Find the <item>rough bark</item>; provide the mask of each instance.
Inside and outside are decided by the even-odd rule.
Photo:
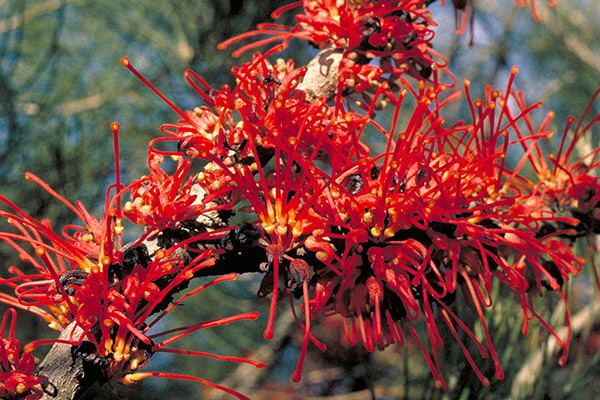
[[[73,346],[61,343],[55,343],[46,356],[40,364],[37,373],[43,378],[44,393],[43,400],[72,400],[76,398],[88,384],[89,379],[85,375],[85,371],[82,358],[76,356],[72,350]],[[81,337],[83,331],[72,322],[61,334],[59,340],[76,340]]]

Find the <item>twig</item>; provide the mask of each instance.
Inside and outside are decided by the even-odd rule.
[[[72,346],[61,343],[56,343],[52,347],[38,368],[37,374],[42,377],[44,381],[44,395],[41,400],[73,400],[79,395],[84,387],[85,376],[83,362],[81,358],[74,357],[71,351]],[[62,332],[59,338],[61,340],[78,340],[84,332],[73,322]]]
[[[70,0],[52,0],[42,4],[33,6],[22,15],[15,15],[6,19],[0,20],[0,34],[16,29],[30,22],[40,16],[50,13],[59,9],[65,5]]]

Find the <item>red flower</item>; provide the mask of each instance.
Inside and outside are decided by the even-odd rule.
[[[191,161],[177,158],[177,167],[172,175],[166,173],[160,166],[164,157],[150,151],[148,155],[149,175],[140,179],[130,185],[126,188],[131,194],[131,200],[124,205],[124,215],[137,225],[141,225],[152,231],[157,233],[166,228],[176,226],[179,222],[196,218],[199,215],[209,211],[203,202],[197,201],[198,193],[193,187],[194,179],[188,175],[191,165]]]
[[[268,35],[269,37],[244,46],[233,53],[235,57],[251,49],[275,42],[281,42],[285,48],[291,39],[301,39],[309,41],[321,48],[331,47],[344,50],[344,61],[341,68],[342,82],[346,83],[345,88],[362,91],[383,81],[382,72],[393,72],[395,79],[406,72],[419,79],[427,79],[431,76],[433,64],[442,69],[446,64],[445,60],[433,50],[430,42],[435,37],[431,27],[437,25],[426,8],[426,2],[419,0],[391,0],[372,2],[339,2],[306,0],[285,6],[273,13],[274,19],[285,11],[303,5],[304,13],[296,16],[297,24],[291,27],[272,23],[260,24],[257,30],[242,34],[221,43],[218,48],[225,48],[238,41],[260,35]],[[383,68],[368,65],[369,61],[380,57]]]
[[[510,137],[536,106],[522,107],[515,116],[508,105],[516,68],[512,73],[505,93],[487,87],[484,99],[471,100],[468,83],[464,84],[472,121],[448,126],[443,117],[444,106],[460,98],[461,92],[447,92],[444,84],[429,86],[421,81],[416,88],[409,85],[396,97],[382,84],[366,106],[367,116],[345,110],[339,96],[332,107],[320,99],[309,100],[295,87],[303,72],[290,71],[279,62],[283,76],[274,77],[273,67],[260,55],[235,71],[238,87],[219,91],[194,86],[208,105],[198,116],[208,113],[206,119],[181,121],[167,132],[187,155],[206,159],[210,163],[200,180],[211,202],[242,204],[235,212],[249,214],[260,235],[259,245],[265,248],[266,258],[261,294],[273,293],[265,338],[271,338],[282,280],[287,294],[302,294],[302,319],[294,312],[305,337],[293,379],[298,381],[309,342],[322,349],[324,345],[309,331],[314,319],[339,313],[344,319],[346,336],[350,344],[361,342],[368,351],[404,341],[407,334],[419,345],[439,387],[445,385],[438,354],[443,345],[439,329],[446,329],[455,337],[477,375],[485,385],[490,381],[479,369],[480,359],[491,358],[498,378],[504,377],[486,322],[485,309],[492,306],[491,283],[495,279],[514,292],[526,315],[538,319],[552,334],[557,335],[535,310],[531,297],[532,290],[563,292],[562,284],[579,271],[580,259],[553,237],[536,237],[536,226],[549,221],[573,225],[577,220],[553,214],[537,216],[515,206],[522,196],[504,159],[510,148],[548,135],[538,132],[524,135],[519,131],[514,142]],[[460,318],[453,304],[459,291],[467,298],[486,336],[483,344]],[[385,129],[370,118],[370,113],[385,94],[396,106],[391,129]],[[385,138],[385,148],[373,156],[361,137],[368,123]],[[405,97],[413,95],[415,103],[406,120],[399,121]],[[428,328],[429,346],[418,336],[414,325],[423,319]],[[463,330],[479,351],[479,358],[469,352],[457,330]],[[566,358],[568,342],[557,337]],[[188,115],[168,102],[181,116]],[[127,67],[141,77],[128,62]],[[203,140],[209,131],[211,140]]]
[[[189,165],[182,163],[173,177],[155,169],[148,188],[157,192],[144,198],[157,208],[150,218],[140,222],[149,224],[149,232],[127,248],[122,247],[120,238],[123,231],[118,203],[122,193],[106,200],[105,213],[101,219],[92,218],[81,204],[74,206],[33,175],[27,175],[64,203],[86,222],[86,227],[68,225],[61,234],[54,231],[49,223],[37,221],[4,197],[0,199],[11,211],[0,210],[0,215],[7,218],[17,232],[0,232],[0,238],[17,250],[29,267],[22,270],[12,266],[9,270],[14,276],[1,282],[14,290],[14,295],[3,294],[0,301],[35,313],[45,318],[53,328],[62,330],[68,323],[74,323],[85,332],[80,339],[68,342],[75,346],[86,346],[86,352],[96,352],[103,371],[108,379],[129,383],[148,376],[173,377],[198,381],[243,398],[243,395],[197,377],[159,372],[137,372],[155,352],[168,352],[212,357],[225,360],[249,363],[261,368],[263,364],[235,357],[220,356],[202,352],[171,349],[166,346],[195,331],[240,320],[257,319],[258,313],[252,312],[155,333],[149,331],[180,302],[219,282],[235,279],[235,273],[220,277],[174,300],[176,295],[183,290],[198,273],[214,264],[216,252],[205,248],[201,243],[221,238],[228,229],[193,234],[186,240],[174,240],[164,249],[154,249],[151,254],[142,240],[156,229],[179,226],[172,219],[174,213],[176,218],[198,216],[205,211],[192,205],[193,197],[184,190],[191,187],[190,181],[183,185],[184,193],[177,193]],[[190,257],[183,259],[180,249],[185,249]],[[158,344],[152,340],[165,336]],[[33,255],[28,251],[27,246],[34,250]],[[173,201],[170,209],[167,200]]]
[[[600,277],[596,269],[593,255],[597,253],[597,243],[591,238],[600,232],[600,178],[598,177],[600,148],[591,146],[591,128],[600,121],[600,115],[596,114],[588,118],[594,104],[600,93],[600,88],[594,94],[582,116],[576,121],[574,117],[568,117],[557,152],[546,157],[541,146],[541,140],[531,140],[532,136],[548,141],[549,135],[541,135],[555,114],[549,113],[539,129],[528,132],[529,138],[520,133],[519,137],[524,153],[512,176],[511,182],[520,192],[520,198],[514,207],[523,209],[530,214],[541,218],[548,215],[564,216],[566,220],[575,220],[574,224],[564,221],[548,220],[536,227],[539,236],[572,239],[580,237],[587,237],[589,257],[598,286],[600,287]],[[535,179],[525,179],[517,174],[526,164],[530,165],[535,174]],[[520,109],[524,108],[525,104],[522,93],[517,93],[514,99]],[[527,126],[533,127],[529,120]]]
[[[204,201],[213,201],[217,204],[247,202],[248,206],[237,212],[251,212],[256,216],[269,262],[267,266],[273,279],[273,297],[268,327],[265,331],[265,337],[272,337],[275,307],[278,296],[279,266],[281,259],[287,257],[302,243],[301,236],[320,227],[323,222],[311,209],[316,194],[321,193],[327,185],[326,174],[315,165],[316,160],[343,164],[347,158],[366,153],[367,147],[356,139],[364,125],[365,118],[358,114],[346,112],[340,107],[330,107],[321,99],[307,100],[304,92],[295,89],[306,70],[295,70],[291,62],[285,63],[279,59],[275,66],[266,61],[265,56],[257,54],[252,61],[232,70],[237,82],[235,89],[223,88],[219,91],[212,90],[192,72],[187,73],[188,80],[209,106],[195,110],[194,116],[162,130],[178,142],[178,148],[186,155],[205,159],[210,162],[198,176],[198,182],[206,194]],[[124,64],[153,90],[163,97],[127,60]],[[180,110],[167,101],[180,116],[191,115]]]
[[[556,337],[555,332],[535,310],[530,294],[534,289],[560,291],[563,282],[579,272],[580,262],[569,247],[549,238],[538,238],[533,227],[550,220],[573,225],[576,220],[552,214],[537,217],[512,207],[519,200],[518,191],[506,189],[512,178],[504,163],[507,147],[520,143],[523,138],[511,143],[508,136],[534,107],[526,107],[517,116],[510,114],[507,103],[511,89],[510,82],[505,94],[490,89],[485,100],[471,101],[467,88],[467,100],[474,105],[471,123],[446,127],[441,113],[443,106],[458,97],[451,93],[445,100],[431,88],[414,93],[417,105],[399,133],[397,127],[405,92],[399,97],[391,129],[381,131],[388,142],[384,152],[373,157],[364,157],[331,173],[333,183],[315,204],[315,210],[329,222],[328,227],[311,233],[303,245],[314,254],[313,271],[328,297],[311,300],[310,316],[341,314],[347,322],[345,330],[348,343],[361,342],[369,351],[395,343],[404,344],[406,331],[421,348],[438,384],[446,386],[437,354],[442,346],[439,323],[456,338],[470,364],[483,383],[490,383],[479,368],[476,359],[462,342],[457,330],[462,329],[478,348],[481,358],[492,357],[498,379],[504,375],[487,327],[484,310],[492,306],[491,283],[496,279],[514,292],[526,315],[535,317]],[[458,290],[468,299],[477,314],[485,336],[485,344],[464,324],[453,305]],[[413,325],[418,320],[425,320],[431,350],[427,350]],[[568,343],[557,336],[558,342],[564,349],[563,358],[567,355]]]
[[[600,152],[600,148],[594,148],[584,142],[592,127],[600,121],[600,115],[593,115],[588,122],[586,120],[596,99],[600,94],[600,88],[595,93],[584,113],[575,124],[575,117],[569,117],[561,138],[560,145],[556,155],[551,155],[546,159],[540,145],[540,140],[520,140],[525,153],[518,167],[519,169],[526,163],[530,163],[538,180],[526,181],[527,189],[523,197],[525,202],[531,205],[535,202],[539,209],[549,209],[555,212],[559,212],[570,209],[580,214],[589,214],[599,207],[600,197],[600,181],[595,172],[600,167],[600,163],[596,160]],[[554,113],[549,113],[540,130],[544,130],[553,117]],[[524,107],[523,96],[520,92],[516,98],[520,108]],[[590,224],[588,233],[597,233],[592,229],[600,229]],[[579,152],[579,159],[574,155]]]
[[[14,337],[16,322],[16,313],[14,309],[10,308],[3,315],[0,331],[0,397],[3,399],[14,399],[37,400],[43,396],[41,385],[41,378],[38,376],[34,376],[35,368],[35,363],[34,358],[31,353],[32,348],[28,346],[22,349],[19,341]],[[8,329],[8,337],[5,336]]]

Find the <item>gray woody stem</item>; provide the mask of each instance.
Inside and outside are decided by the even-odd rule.
[[[43,400],[73,400],[83,390],[82,383],[87,382],[84,371],[83,360],[73,355],[71,350],[73,346],[61,343],[55,343],[37,369],[37,373],[45,379]],[[76,340],[81,337],[83,331],[72,322],[59,336],[59,340]]]

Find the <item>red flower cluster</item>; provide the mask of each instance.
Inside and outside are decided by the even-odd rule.
[[[150,174],[138,180],[127,187],[127,191],[131,193],[131,200],[125,203],[123,214],[135,224],[151,228],[153,233],[157,233],[166,228],[174,226],[180,221],[191,220],[208,211],[204,203],[197,201],[197,195],[193,190],[194,178],[188,175],[191,165],[189,160],[178,159],[176,168],[173,174],[166,173],[160,165],[164,160],[164,156],[151,152],[148,157]]]
[[[532,293],[548,290],[561,292],[562,284],[579,271],[582,262],[561,239],[561,232],[539,232],[547,223],[576,228],[580,221],[575,214],[532,213],[524,206],[534,195],[535,188],[523,189],[520,163],[513,171],[506,165],[506,156],[516,147],[532,148],[548,136],[547,120],[539,130],[526,131],[521,125],[531,128],[530,113],[540,105],[526,106],[511,86],[517,70],[513,70],[505,93],[488,88],[483,99],[471,100],[468,81],[464,92],[471,110],[472,121],[448,125],[443,116],[444,107],[460,98],[461,92],[449,92],[444,85],[408,85],[392,100],[396,107],[391,128],[385,129],[370,116],[384,90],[377,91],[365,115],[349,111],[338,100],[329,105],[321,98],[311,99],[296,88],[304,70],[294,70],[291,62],[279,61],[276,68],[267,62],[264,55],[256,54],[253,61],[233,70],[238,85],[234,88],[212,89],[190,71],[187,78],[208,105],[187,113],[168,103],[178,114],[187,117],[163,131],[178,142],[180,153],[209,161],[198,182],[216,204],[241,203],[233,212],[253,215],[267,261],[261,266],[266,273],[260,293],[272,293],[271,311],[265,337],[272,337],[276,305],[282,284],[288,295],[301,294],[304,321],[297,321],[306,334],[294,380],[298,380],[309,342],[323,349],[323,344],[309,332],[312,319],[338,314],[344,317],[346,337],[351,344],[361,341],[368,351],[405,341],[406,333],[420,346],[440,388],[446,386],[437,355],[443,345],[438,323],[455,337],[481,381],[489,383],[457,332],[462,329],[478,348],[481,360],[491,356],[498,379],[504,376],[486,324],[484,309],[491,307],[492,280],[496,280],[513,291],[523,307],[525,331],[529,319],[536,318],[554,334],[567,356],[568,341],[563,340],[535,310]],[[485,345],[478,340],[453,306],[457,292],[462,292],[478,316],[485,335]],[[361,135],[369,127],[380,133],[386,146],[376,155]],[[413,324],[425,320],[429,336],[429,351]],[[157,92],[127,61],[125,65]],[[409,106],[408,118],[400,119]]]
[[[510,181],[526,194],[515,207],[523,207],[532,215],[538,216],[557,215],[568,215],[577,219],[575,226],[555,221],[548,221],[538,228],[541,236],[551,235],[570,242],[581,237],[586,238],[589,255],[598,253],[598,243],[593,237],[600,233],[600,181],[598,177],[600,148],[593,146],[591,135],[592,127],[600,121],[600,115],[590,115],[592,108],[600,94],[599,88],[593,96],[587,108],[577,121],[573,116],[569,117],[563,131],[557,153],[545,157],[541,145],[541,141],[527,141],[520,137],[524,155],[521,162],[515,169]],[[518,174],[525,165],[529,165],[535,174],[535,179],[525,179]],[[543,135],[542,132],[555,115],[550,112],[538,132],[530,131],[529,135]],[[594,263],[594,257],[589,257],[598,287],[600,287],[600,277]],[[515,97],[515,101],[521,109],[525,108],[522,93]],[[531,120],[526,126],[531,127]]]
[[[162,156],[152,155],[150,159],[150,175],[135,182],[124,190],[132,192],[133,202],[125,207],[125,215],[148,229],[139,240],[124,248],[120,242],[124,230],[119,203],[123,189],[113,197],[109,196],[112,186],[119,189],[120,181],[108,188],[104,217],[97,219],[90,215],[81,203],[72,204],[31,173],[25,175],[42,186],[74,212],[86,226],[67,225],[61,233],[56,233],[47,221],[37,221],[1,195],[0,200],[9,210],[0,210],[0,216],[7,218],[16,232],[0,232],[0,238],[14,248],[28,265],[26,269],[8,268],[14,276],[3,280],[3,284],[14,290],[14,295],[2,294],[0,301],[36,313],[48,321],[51,328],[62,330],[72,322],[84,332],[82,338],[73,338],[68,342],[75,346],[85,346],[85,352],[98,355],[104,375],[109,379],[130,383],[148,376],[171,377],[199,381],[243,398],[241,394],[197,377],[157,372],[137,372],[150,358],[153,353],[159,351],[212,357],[239,362],[247,362],[261,368],[261,363],[234,357],[224,357],[202,352],[171,349],[166,346],[195,331],[240,320],[256,319],[259,314],[252,312],[155,333],[149,331],[180,302],[221,281],[236,279],[234,274],[224,275],[175,300],[176,294],[188,286],[190,280],[214,264],[216,252],[202,244],[218,240],[228,229],[193,234],[184,240],[166,237],[165,228],[180,227],[183,222],[210,210],[201,203],[195,204],[191,180],[186,178],[190,161],[181,161],[173,176],[166,174],[158,164]],[[152,234],[161,245],[150,251],[144,241]],[[168,336],[156,344],[153,340],[163,336]]]
[[[257,30],[245,33],[221,43],[219,48],[225,48],[241,40],[260,35],[265,35],[269,37],[244,46],[234,52],[234,57],[257,47],[276,42],[282,42],[285,48],[291,39],[307,40],[319,48],[334,48],[343,50],[344,54],[339,70],[339,91],[355,92],[373,91],[385,81],[393,81],[406,73],[418,79],[430,79],[434,68],[445,69],[446,61],[433,48],[431,44],[434,34],[432,27],[438,26],[427,7],[428,1],[415,0],[357,1],[353,2],[319,0],[305,0],[296,2],[281,8],[273,13],[273,18],[277,18],[284,12],[303,5],[303,13],[295,15],[297,23],[294,27],[270,23],[260,24]],[[368,64],[375,59],[379,60],[378,64]]]
[[[16,314],[15,310],[11,308],[4,313],[0,327],[0,397],[7,400],[14,399],[36,400],[42,397],[41,378],[34,375],[35,365],[35,360],[31,353],[31,349],[27,348],[22,349],[20,342],[14,336],[16,324]],[[8,337],[4,337],[8,330]]]
[[[513,86],[517,69],[512,70],[505,91],[486,87],[482,99],[471,99],[469,81],[460,92],[438,81],[438,71],[445,66],[431,47],[433,20],[423,0],[371,2],[303,1],[280,9],[273,15],[304,4],[295,27],[269,24],[223,43],[221,47],[261,33],[272,36],[239,49],[238,54],[263,44],[299,38],[343,51],[336,98],[316,97],[300,88],[308,68],[295,68],[293,61],[267,61],[282,45],[231,70],[237,85],[214,88],[190,70],[185,77],[204,103],[192,110],[181,110],[139,73],[125,56],[120,62],[177,112],[181,120],[161,127],[162,136],[149,143],[149,175],[122,187],[116,160],[117,181],[107,189],[104,216],[96,220],[79,202],[72,204],[31,173],[27,175],[68,206],[85,226],[68,225],[58,234],[47,221],[37,221],[1,195],[1,213],[15,229],[0,233],[0,238],[17,250],[29,269],[9,268],[13,276],[2,281],[15,295],[0,294],[0,301],[36,313],[60,330],[72,322],[81,328],[85,335],[71,344],[92,346],[108,378],[131,383],[148,376],[173,377],[203,382],[243,398],[239,393],[196,377],[157,372],[137,372],[156,351],[206,356],[263,366],[249,360],[165,347],[183,336],[208,327],[257,317],[257,313],[248,313],[151,334],[153,326],[182,301],[221,281],[236,278],[228,273],[176,299],[192,278],[225,266],[229,250],[256,263],[255,269],[266,273],[258,295],[272,294],[265,338],[272,338],[278,299],[286,295],[305,338],[293,379],[299,381],[308,345],[325,348],[310,330],[316,319],[342,317],[346,340],[370,351],[412,340],[422,351],[439,387],[446,388],[439,353],[444,345],[442,331],[455,339],[481,382],[490,384],[481,366],[491,362],[497,379],[504,376],[484,314],[493,305],[492,288],[495,282],[514,294],[523,311],[525,333],[530,320],[536,319],[554,335],[566,361],[569,338],[561,338],[536,310],[534,296],[546,293],[566,299],[565,285],[583,266],[570,241],[600,233],[600,183],[597,176],[597,147],[573,162],[574,147],[600,118],[587,109],[575,126],[572,141],[566,141],[573,121],[567,124],[557,157],[545,159],[539,145],[550,137],[548,116],[537,129],[530,115],[540,104],[527,105]],[[446,107],[465,96],[471,119],[450,124],[444,116]],[[145,233],[129,246],[122,245],[123,217],[145,228]],[[395,106],[390,128],[383,127],[374,117],[383,102]],[[363,92],[362,113],[349,109],[347,91]],[[465,322],[465,312],[476,315],[485,339],[481,340]],[[160,164],[170,155],[176,162],[173,174]],[[536,173],[536,179],[526,178],[521,171],[528,162]],[[192,158],[205,161],[203,169],[192,173]],[[455,306],[460,292],[470,310]],[[233,215],[249,222],[236,226],[230,222]],[[419,80],[416,86],[402,76],[407,72]],[[420,323],[427,327],[427,339],[416,330]],[[176,150],[164,150],[163,142],[176,143]],[[477,351],[474,355],[463,339],[465,335]],[[513,165],[507,160],[516,154],[521,158]],[[119,124],[111,125],[116,139]],[[233,237],[243,229],[245,238]],[[121,209],[121,198],[130,198]],[[300,298],[300,314],[294,299]]]
[[[536,215],[514,205],[529,201],[529,195],[519,191],[506,179],[515,177],[504,164],[511,131],[518,131],[517,122],[529,114],[532,108],[525,108],[518,117],[511,114],[507,105],[511,91],[510,86],[504,95],[492,90],[486,102],[477,99],[472,122],[445,128],[439,105],[430,109],[430,104],[443,104],[430,88],[416,97],[417,103],[403,129],[397,134],[398,117],[403,98],[399,99],[392,128],[385,132],[387,145],[384,152],[377,156],[358,160],[341,171],[332,172],[339,187],[331,189],[329,198],[323,198],[321,212],[326,212],[329,226],[312,234],[305,244],[328,269],[316,272],[332,299],[310,312],[339,313],[350,323],[346,328],[348,342],[355,343],[360,339],[368,350],[404,341],[402,329],[407,330],[421,347],[438,382],[445,386],[436,354],[442,345],[436,320],[441,320],[463,348],[467,359],[483,382],[489,382],[479,370],[456,331],[459,326],[476,344],[485,359],[490,353],[499,379],[503,374],[486,326],[483,308],[492,306],[491,289],[494,278],[514,291],[523,308],[524,314],[538,319],[555,335],[552,329],[535,310],[531,295],[533,288],[559,290],[568,277],[578,273],[581,261],[559,239],[559,233],[538,234],[538,228],[549,222],[575,227],[581,222],[577,218],[560,216],[555,213]],[[451,307],[458,291],[462,292],[479,316],[487,344],[486,351]],[[425,349],[411,324],[425,318],[433,359]],[[565,360],[568,344],[558,337]],[[535,141],[541,137],[518,135],[521,140]]]

